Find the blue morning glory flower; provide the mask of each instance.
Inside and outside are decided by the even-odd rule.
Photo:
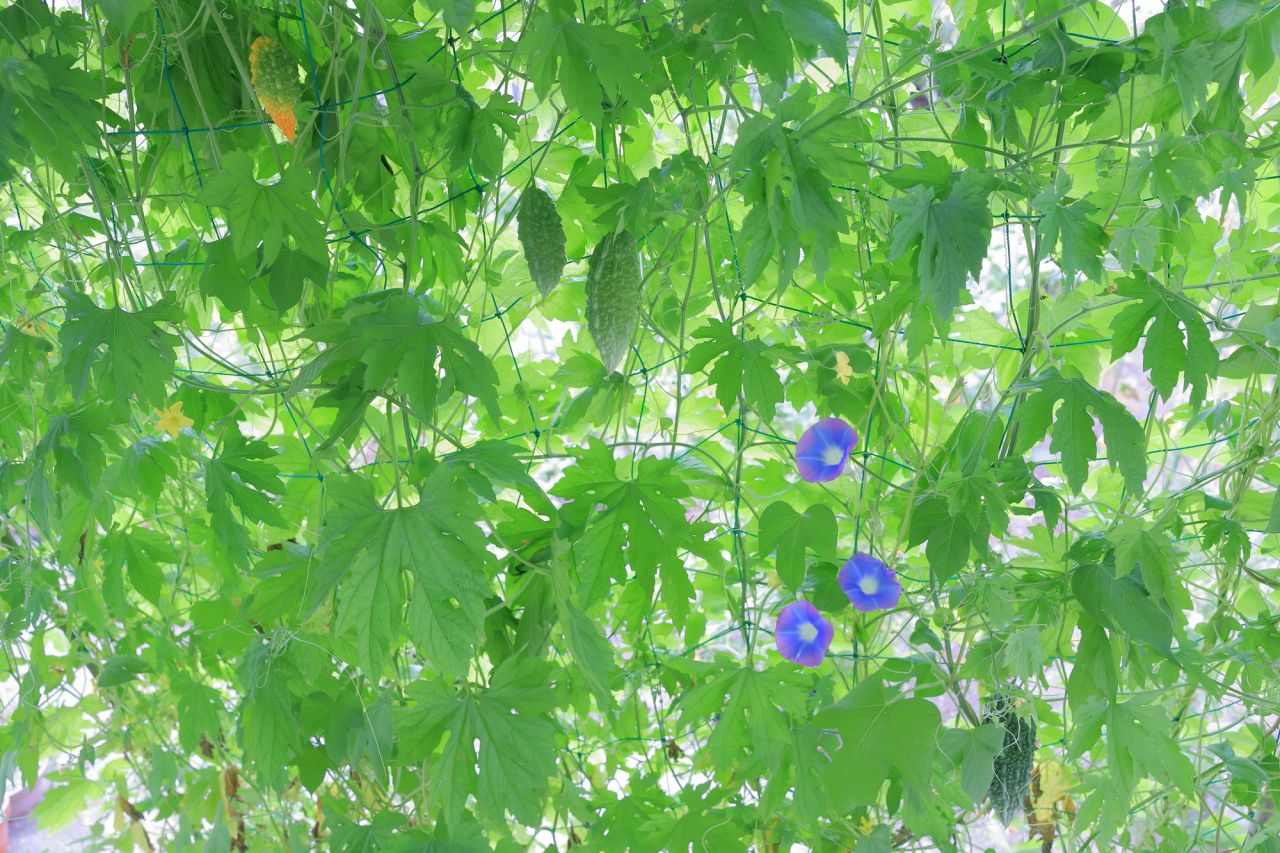
[[[812,604],[806,601],[797,601],[784,608],[777,619],[774,636],[779,653],[787,660],[804,666],[815,667],[821,663],[833,638],[833,627]]]
[[[833,480],[841,474],[852,450],[856,446],[858,439],[856,431],[842,419],[833,417],[821,420],[811,426],[804,432],[796,446],[796,464],[801,477],[808,482],[825,482]]]
[[[867,554],[855,553],[843,566],[837,577],[838,584],[858,610],[865,612],[890,609],[898,603],[901,593],[901,585],[895,574],[880,560]]]

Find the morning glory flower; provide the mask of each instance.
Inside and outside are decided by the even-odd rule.
[[[856,553],[843,566],[837,577],[838,584],[858,610],[865,612],[890,609],[898,603],[901,593],[901,585],[894,572],[886,567],[882,561],[868,554]]]
[[[828,482],[839,476],[848,460],[850,452],[857,444],[858,438],[856,431],[842,419],[833,417],[821,420],[811,426],[804,432],[796,446],[796,464],[801,477],[808,482]]]
[[[822,663],[833,636],[833,627],[812,604],[806,601],[797,601],[784,608],[777,619],[774,635],[779,653],[786,659],[804,666],[815,667]]]

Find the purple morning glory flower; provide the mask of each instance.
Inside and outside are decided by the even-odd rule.
[[[858,610],[865,612],[890,609],[898,603],[901,593],[901,585],[894,572],[886,567],[882,561],[868,554],[856,553],[843,566],[837,577],[838,584]]]
[[[817,667],[822,661],[833,638],[833,627],[812,604],[806,601],[797,601],[784,608],[778,617],[774,634],[776,645],[781,655],[789,661],[810,667]]]
[[[856,431],[842,419],[833,417],[821,420],[811,426],[804,432],[796,446],[796,464],[801,477],[808,482],[828,482],[839,476],[848,460],[850,452],[857,444],[858,438]]]

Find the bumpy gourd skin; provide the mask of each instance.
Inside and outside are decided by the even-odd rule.
[[[639,326],[641,278],[637,243],[627,231],[620,231],[602,238],[589,260],[586,288],[587,296],[586,309],[588,328],[607,371],[612,371],[622,362]]]
[[[994,774],[988,793],[994,813],[1005,826],[1011,825],[1023,808],[1030,785],[1036,745],[1036,730],[1034,724],[1018,714],[1011,699],[1003,693],[996,693],[990,701],[982,723],[993,723],[1003,728],[1004,736],[1002,747],[994,760]]]
[[[545,298],[558,283],[567,260],[565,252],[565,237],[560,217],[554,202],[546,192],[532,185],[522,193],[517,212],[517,228],[527,265],[541,295]]]
[[[296,118],[293,109],[301,94],[301,84],[298,77],[298,66],[292,55],[279,43],[267,36],[261,36],[252,43],[250,50],[250,68],[252,85],[264,109],[290,142],[294,141],[296,130]]]

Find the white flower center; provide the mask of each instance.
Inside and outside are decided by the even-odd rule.
[[[878,580],[875,576],[869,575],[859,579],[858,586],[861,592],[865,595],[873,595],[877,593],[879,588],[879,584]]]
[[[810,623],[805,623],[799,626],[798,632],[800,639],[805,643],[811,643],[818,637],[818,627]]]
[[[828,466],[840,464],[843,454],[839,447],[835,446],[830,446],[824,450],[823,457],[823,464]]]

